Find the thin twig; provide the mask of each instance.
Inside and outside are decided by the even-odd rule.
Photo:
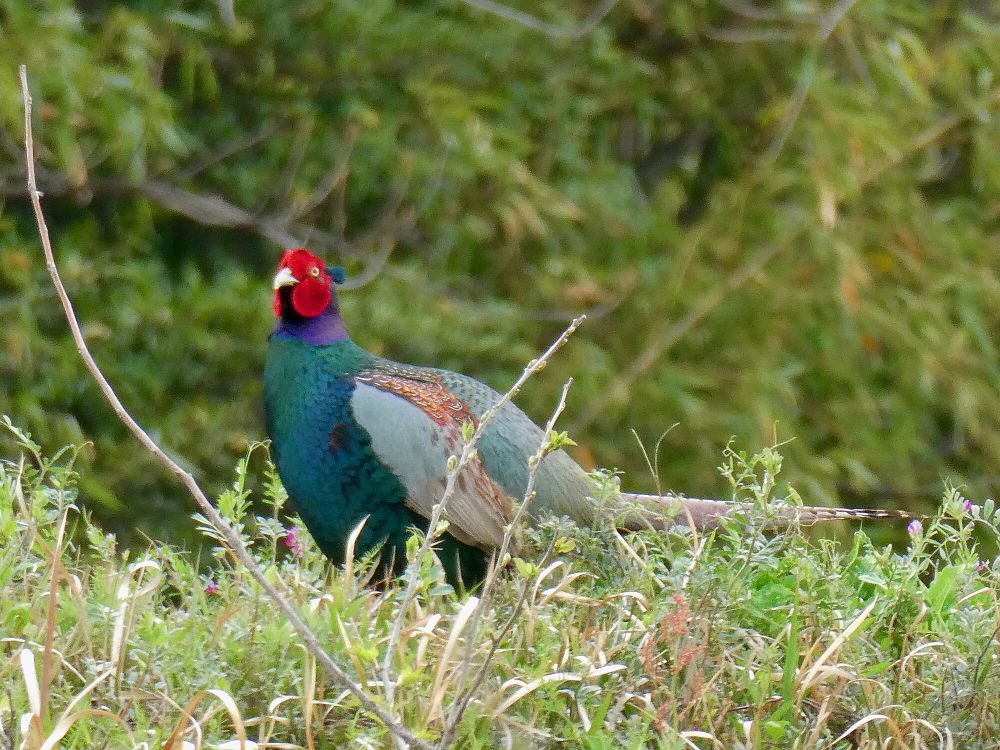
[[[307,649],[331,676],[338,685],[355,696],[364,709],[377,716],[392,733],[405,742],[423,750],[430,750],[431,746],[408,730],[383,706],[366,693],[327,653],[316,636],[290,602],[290,593],[279,578],[272,584],[253,559],[237,533],[210,502],[192,475],[170,458],[127,411],[89,351],[82,333],[70,299],[62,282],[55,261],[47,226],[40,203],[41,194],[37,188],[31,118],[31,98],[28,85],[26,66],[21,64],[20,73],[25,120],[25,143],[27,162],[27,187],[37,222],[47,268],[61,303],[79,354],[114,412],[142,445],[183,483],[205,516],[219,532],[240,562],[285,615]]]
[[[535,16],[515,8],[504,5],[493,0],[462,0],[467,4],[482,10],[495,14],[549,36],[557,38],[579,39],[594,29],[610,12],[616,4],[618,0],[602,0],[581,23],[569,26],[561,26],[547,22]]]
[[[181,181],[193,178],[207,169],[243,151],[251,149],[271,136],[280,127],[274,122],[269,122],[255,132],[222,146],[214,146],[208,154],[202,158],[189,164],[175,173],[175,179]]]
[[[794,92],[776,133],[767,152],[766,164],[773,163],[782,149],[799,117],[815,77],[820,50],[832,34],[836,27],[858,0],[841,0],[821,17],[813,46],[807,52]]]
[[[568,393],[573,381],[571,377],[564,385],[558,402],[544,428],[542,439],[535,454],[528,459],[528,478],[521,504],[505,531],[501,545],[496,555],[496,562],[490,569],[480,592],[480,597],[472,617],[472,627],[466,641],[467,646],[455,685],[462,686],[472,659],[472,646],[475,641],[479,623],[483,614],[491,604],[496,582],[504,567],[515,534],[523,517],[535,495],[535,485],[538,471],[542,461],[551,451],[551,436],[556,422],[565,408]],[[486,659],[480,666],[471,686],[453,704],[445,723],[443,732],[438,744],[440,750],[448,748],[468,706],[484,679],[490,660]]]
[[[876,181],[884,174],[914,155],[924,150],[970,118],[969,114],[952,113],[946,116],[919,134],[903,149],[897,152],[887,161],[871,169],[859,178],[859,186],[864,187]]]
[[[801,23],[817,23],[821,17],[817,14],[798,13],[790,15],[780,11],[761,8],[740,0],[720,0],[720,4],[731,12],[752,20],[763,21],[775,21]]]
[[[298,206],[296,206],[290,211],[295,218],[301,218],[314,209],[330,196],[334,189],[344,183],[350,170],[350,158],[362,127],[355,121],[348,124],[336,158],[332,166],[306,199]]]
[[[367,260],[364,270],[347,278],[344,283],[338,286],[343,290],[353,290],[358,289],[366,285],[376,278],[385,268],[397,244],[393,237],[387,236],[378,251]]]
[[[309,117],[298,120],[295,134],[293,135],[287,164],[279,177],[275,181],[275,188],[262,201],[260,206],[271,205],[287,205],[291,194],[295,186],[296,178],[306,157],[316,119]]]
[[[582,316],[575,319],[550,347],[539,357],[529,362],[518,379],[496,403],[483,413],[475,430],[457,460],[448,472],[445,489],[441,499],[433,508],[423,541],[416,555],[409,563],[406,574],[407,584],[402,601],[396,614],[381,669],[383,686],[387,703],[392,706],[395,695],[395,681],[392,676],[392,659],[402,632],[406,612],[415,597],[420,565],[437,536],[439,523],[448,502],[454,494],[458,476],[476,456],[476,447],[486,427],[506,403],[516,396],[527,380],[544,367],[547,362],[565,343],[586,319]]]
[[[639,274],[629,274],[617,287],[606,294],[602,294],[603,300],[582,311],[569,311],[557,308],[526,310],[522,313],[522,319],[532,321],[552,321],[565,322],[584,314],[588,320],[597,320],[606,317],[616,310],[629,299],[639,283]]]

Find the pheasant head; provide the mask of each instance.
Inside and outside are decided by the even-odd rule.
[[[305,248],[295,248],[284,251],[273,281],[273,309],[278,321],[275,331],[304,339],[312,343],[326,343],[347,338],[334,286],[344,282],[345,277],[344,268],[327,266],[320,258]]]
[[[322,260],[305,248],[286,249],[281,259],[273,283],[274,296],[273,301],[275,315],[279,317],[296,316],[307,318],[315,317],[324,311],[335,299],[332,283],[344,283],[344,270],[340,267],[327,267]]]

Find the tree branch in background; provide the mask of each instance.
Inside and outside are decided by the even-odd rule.
[[[709,27],[704,33],[705,37],[711,40],[735,44],[769,42],[788,42],[798,40],[803,34],[792,30],[784,28],[727,28]]]
[[[284,614],[306,648],[339,686],[354,695],[364,709],[377,716],[400,741],[421,750],[430,750],[431,746],[408,730],[380,703],[367,694],[328,654],[317,637],[291,604],[290,593],[279,579],[271,583],[250,555],[240,537],[210,502],[192,475],[177,464],[149,436],[128,412],[90,353],[57,268],[47,227],[40,203],[41,194],[37,188],[31,118],[31,98],[28,85],[26,66],[21,64],[20,74],[25,120],[25,144],[27,164],[27,189],[34,211],[48,270],[61,303],[77,349],[104,396],[118,417],[144,447],[183,483],[200,509],[227,542],[236,558]]]
[[[666,326],[661,332],[633,362],[628,369],[616,378],[609,386],[606,399],[595,400],[573,424],[570,429],[571,434],[581,432],[602,414],[606,414],[608,405],[620,403],[628,397],[632,386],[639,376],[646,372],[661,356],[671,348],[698,323],[715,310],[735,291],[761,270],[776,256],[787,249],[787,245],[775,245],[760,253],[738,269],[721,284],[700,298],[699,302],[680,319]]]
[[[272,121],[265,124],[256,131],[226,144],[214,147],[202,158],[188,165],[175,174],[178,180],[186,180],[192,178],[209,168],[224,161],[237,154],[256,146],[275,133],[278,129],[278,123]]]
[[[759,21],[777,21],[782,22],[786,21],[807,22],[817,23],[819,17],[818,13],[798,12],[791,16],[781,10],[773,10],[756,6],[743,0],[720,0],[720,4],[731,12],[748,19]]]
[[[820,51],[840,22],[859,0],[841,0],[819,19],[819,26],[812,46],[805,54],[796,86],[784,115],[768,149],[766,164],[773,164],[779,154],[799,117],[815,78]]]
[[[592,31],[608,14],[616,4],[618,0],[602,0],[580,24],[569,26],[561,26],[547,22],[523,11],[489,0],[463,0],[466,4],[515,22],[549,36],[557,38],[579,39]]]
[[[295,215],[258,215],[216,194],[194,192],[169,182],[157,180],[135,182],[113,179],[90,179],[83,188],[99,193],[140,195],[163,209],[182,216],[203,226],[248,230],[283,247],[293,247],[308,244],[319,253],[334,251],[346,256],[365,259],[364,269],[352,279],[349,288],[355,288],[369,281],[385,268],[400,239],[411,231],[417,220],[417,211],[402,208],[404,194],[397,195],[371,229],[354,241],[299,220]],[[44,193],[51,195],[68,195],[79,189],[71,185],[63,174],[43,174]],[[3,181],[0,185],[0,196],[23,195],[23,186]],[[368,245],[378,247],[374,252],[367,250]]]

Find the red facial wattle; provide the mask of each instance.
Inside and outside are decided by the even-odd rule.
[[[332,297],[331,286],[331,278],[322,260],[302,247],[285,251],[278,268],[279,276],[286,268],[293,278],[285,283],[292,286],[290,298],[293,311],[302,317],[313,317],[323,312],[329,305]],[[275,315],[280,317],[283,311],[282,290],[285,284],[274,289],[273,304]]]
[[[291,295],[292,305],[296,312],[304,317],[314,317],[324,311],[329,305],[331,299],[330,282],[329,277],[324,273],[315,278],[307,278],[295,286]]]

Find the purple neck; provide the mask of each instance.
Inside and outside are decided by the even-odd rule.
[[[297,338],[307,343],[316,345],[333,343],[345,340],[349,338],[343,319],[339,312],[331,307],[315,317],[289,320],[280,317],[273,330],[273,334],[282,337]]]

